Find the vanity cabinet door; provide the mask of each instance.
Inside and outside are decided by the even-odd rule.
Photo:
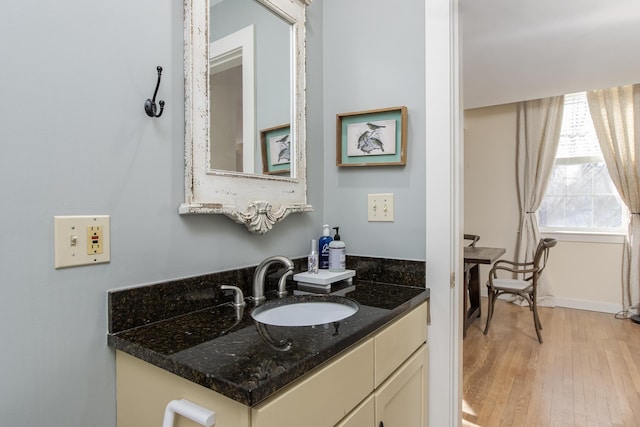
[[[301,379],[273,397],[252,409],[252,427],[321,427],[334,426],[343,416],[354,408],[373,392],[373,339],[369,339],[362,344],[331,361],[325,366]]]
[[[418,307],[380,332],[375,337],[375,387],[380,386],[386,379],[393,372],[411,355],[422,345],[427,341],[427,304],[423,303]]]
[[[374,427],[427,427],[428,419],[427,409],[428,405],[427,399],[428,351],[428,346],[424,345],[410,357],[408,361],[391,376],[375,393],[375,420]]]

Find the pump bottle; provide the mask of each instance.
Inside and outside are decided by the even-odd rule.
[[[346,246],[345,242],[341,241],[341,238],[339,234],[339,227],[333,227],[335,231],[336,231],[332,241],[329,245],[329,271],[334,272],[340,272],[345,271],[346,267]]]
[[[333,239],[330,235],[330,229],[328,223],[323,226],[323,233],[318,242],[319,248],[319,269],[329,269],[329,245]]]

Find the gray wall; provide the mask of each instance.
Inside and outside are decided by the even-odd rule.
[[[307,43],[308,195],[315,212],[290,216],[264,236],[255,236],[223,216],[179,216],[176,209],[183,200],[183,133],[182,2],[161,0],[101,3],[64,0],[53,3],[7,2],[0,15],[2,66],[0,70],[0,145],[0,195],[4,203],[0,215],[0,266],[2,290],[0,301],[0,338],[4,349],[0,355],[0,417],[3,425],[51,427],[115,426],[114,353],[106,346],[106,291],[113,289],[253,265],[275,252],[296,257],[307,253],[309,239],[317,237],[323,222],[341,226],[348,253],[396,258],[425,259],[425,194],[424,3],[420,0],[407,0],[398,4],[377,0],[365,8],[356,0],[315,0],[308,9]],[[408,166],[349,170],[335,168],[335,113],[407,105],[409,112],[409,155]],[[53,215],[110,214],[112,263],[59,270],[53,268]],[[396,223],[366,223],[366,193],[393,191],[396,195]],[[143,101],[153,95],[157,64],[165,68],[158,97],[168,103],[162,118],[152,119],[143,114]],[[355,26],[368,21],[370,30]]]
[[[110,289],[148,283],[256,264],[266,256],[277,253],[293,256],[307,254],[308,243],[322,223],[322,102],[321,61],[309,60],[309,156],[320,161],[310,163],[308,196],[316,212],[292,215],[264,236],[254,236],[224,216],[181,216],[176,212],[183,199],[183,133],[182,2],[173,0],[140,0],[133,2],[89,2],[66,0],[55,2],[4,2],[0,15],[2,66],[0,70],[0,194],[3,204],[0,213],[0,265],[2,292],[0,299],[0,424],[10,426],[69,427],[115,426],[114,357],[107,345],[106,291]],[[112,263],[59,270],[53,268],[53,215],[110,214]],[[143,102],[154,93],[157,64],[165,68],[158,98],[168,102],[164,115],[157,120],[145,116]],[[321,24],[313,21],[308,46],[311,56],[321,58]],[[313,4],[310,10],[310,19],[322,18],[313,10],[322,6]]]
[[[340,226],[340,233],[347,246],[347,253],[362,255],[425,260],[425,186],[425,73],[424,0],[406,0],[399,2],[376,0],[365,2],[354,0],[324,0],[324,25],[326,29],[324,41],[324,100],[325,168],[324,219],[332,226]],[[406,166],[362,167],[336,167],[335,155],[336,114],[405,105],[408,109],[408,157]],[[367,222],[367,197],[368,193],[395,193],[395,222]]]

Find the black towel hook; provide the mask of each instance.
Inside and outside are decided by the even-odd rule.
[[[159,117],[162,115],[165,104],[164,100],[159,100],[160,111],[156,114],[156,105],[155,101],[158,90],[160,84],[162,71],[163,70],[161,66],[157,66],[158,78],[156,86],[153,97],[153,99],[147,99],[144,106],[146,114],[151,117]]]

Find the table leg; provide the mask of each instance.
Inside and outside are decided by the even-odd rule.
[[[463,337],[466,337],[466,330],[475,318],[480,317],[481,315],[479,276],[479,264],[465,264],[465,275],[464,282],[465,286],[464,293],[464,320]]]
[[[463,281],[464,285],[463,294],[463,338],[465,338],[467,329],[469,324],[468,319],[468,304],[469,300],[468,296],[469,288],[469,266],[465,262],[464,269],[464,274]]]
[[[469,308],[471,312],[469,317],[475,318],[476,317],[481,317],[480,289],[480,265],[476,264],[470,269],[469,292],[470,306]],[[475,313],[475,317],[471,317],[474,315]]]

